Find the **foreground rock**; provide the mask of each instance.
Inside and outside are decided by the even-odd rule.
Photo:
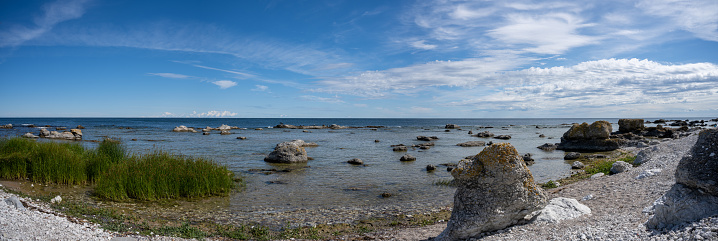
[[[563,150],[597,151],[611,151],[619,148],[621,143],[621,139],[609,139],[612,131],[612,127],[610,123],[606,121],[596,121],[590,125],[586,123],[579,124],[575,124],[565,133],[561,139],[561,142],[556,149]]]
[[[538,212],[538,215],[533,219],[537,222],[557,223],[563,220],[576,218],[582,215],[589,214],[591,213],[591,209],[585,205],[579,203],[576,199],[559,197],[550,200],[549,204],[544,208]]]
[[[308,161],[308,157],[303,145],[307,144],[302,140],[296,140],[288,142],[284,142],[277,144],[274,150],[266,157],[264,159],[265,162],[276,163],[299,163]]]
[[[527,215],[544,207],[547,201],[547,197],[535,183],[529,170],[514,147],[507,143],[497,143],[486,148],[470,160],[462,160],[452,172],[457,188],[454,198],[454,208],[446,229],[434,240],[458,240],[474,237],[484,232],[502,229],[517,223]]]
[[[692,148],[689,154],[684,157],[679,163],[675,173],[676,183],[664,196],[656,200],[652,208],[654,215],[645,225],[649,228],[671,228],[682,223],[695,221],[707,217],[718,215],[718,167],[718,130],[713,129],[701,131],[696,143]]]

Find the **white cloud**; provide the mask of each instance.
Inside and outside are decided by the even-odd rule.
[[[529,52],[543,54],[561,54],[572,48],[593,44],[597,43],[600,37],[596,37],[578,34],[578,30],[583,28],[593,26],[593,24],[586,24],[579,18],[570,14],[563,13],[561,14],[548,14],[536,17],[522,14],[512,14],[507,17],[508,23],[501,27],[488,31],[488,35],[502,42],[520,46],[528,46],[522,49]]]
[[[337,96],[336,96],[333,98],[329,98],[316,96],[308,95],[304,95],[299,97],[300,99],[308,101],[320,102],[335,103],[345,103]]]
[[[266,91],[270,88],[268,86],[260,85],[255,85],[255,88],[251,89],[251,91],[255,91],[262,92]]]
[[[68,20],[79,18],[84,14],[87,0],[61,0],[43,5],[43,14],[35,18],[33,22],[36,25],[31,27],[16,25],[10,25],[7,31],[0,32],[0,47],[16,46],[20,45],[29,40],[31,40],[41,36],[55,27],[55,25]]]
[[[182,75],[183,74],[167,73],[150,73],[148,74],[162,77],[167,78],[184,79],[192,78],[192,76]]]
[[[419,41],[415,41],[410,43],[411,46],[418,49],[429,50],[434,49],[438,46],[436,45],[426,44],[424,39]]]
[[[159,117],[172,117],[185,118],[189,117],[194,118],[219,118],[234,117],[238,116],[238,113],[236,113],[228,111],[221,111],[211,110],[213,111],[201,112],[203,113],[198,113],[194,111],[190,114],[177,114],[169,112],[165,112]]]
[[[674,25],[677,28],[693,33],[696,37],[710,41],[718,41],[718,1],[712,0],[641,0],[636,7],[643,9],[647,14],[662,17],[666,17],[670,20],[663,23],[668,26]]]
[[[214,84],[218,86],[222,89],[226,89],[237,85],[237,83],[233,81],[225,80],[221,80],[212,82]]]

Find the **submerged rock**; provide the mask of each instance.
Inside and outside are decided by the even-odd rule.
[[[479,137],[487,138],[488,137],[493,137],[494,135],[494,134],[488,131],[482,131],[484,132],[477,133],[476,136]]]
[[[407,155],[403,155],[400,159],[400,161],[404,162],[409,161],[416,161],[416,157],[413,156],[409,154],[405,154]]]
[[[445,127],[445,129],[459,129],[460,127],[459,125],[453,124],[446,124]]]
[[[466,147],[473,147],[480,146],[484,146],[487,144],[483,141],[467,141],[469,142],[465,142],[457,144],[457,146]]]
[[[361,159],[357,158],[354,158],[346,162],[353,165],[363,165],[363,161]]]
[[[556,149],[558,145],[553,143],[546,143],[542,145],[537,147],[539,149],[546,151],[551,151],[556,150]]]
[[[544,207],[547,202],[547,197],[535,183],[530,171],[523,162],[522,158],[511,144],[505,143],[497,143],[486,148],[470,160],[462,160],[452,172],[457,188],[454,198],[454,208],[446,229],[434,240],[457,240],[470,238],[479,235],[480,233],[502,229],[515,224],[529,214]]]

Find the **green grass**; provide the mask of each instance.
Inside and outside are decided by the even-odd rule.
[[[629,156],[617,159],[601,161],[595,163],[586,168],[586,173],[591,175],[599,173],[605,173],[603,174],[608,175],[610,174],[610,170],[613,164],[617,161],[622,161],[626,162],[635,166],[634,161],[636,158],[635,154],[631,156]]]
[[[559,186],[552,180],[549,181],[541,185],[541,186],[546,189],[555,188]]]
[[[234,174],[225,167],[207,159],[176,155],[160,151],[142,155],[127,155],[125,149],[119,142],[107,139],[100,143],[97,148],[89,150],[77,143],[39,142],[22,138],[0,139],[0,178],[11,179],[29,180],[40,183],[51,183],[68,185],[95,184],[95,194],[101,198],[119,201],[134,199],[152,201],[161,199],[190,198],[228,195],[234,187]]]

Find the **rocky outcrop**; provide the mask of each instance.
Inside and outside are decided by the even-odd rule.
[[[407,146],[401,145],[393,147],[393,151],[397,152],[401,152],[406,151],[408,150]]]
[[[466,147],[473,147],[480,146],[484,146],[487,144],[483,141],[467,141],[469,142],[465,142],[457,144],[457,146]]]
[[[75,140],[81,140],[82,138],[82,134],[81,130],[77,129],[73,129],[70,131],[59,132],[57,131],[50,131],[44,128],[43,127],[40,131],[40,135],[39,136],[43,138],[54,139]]]
[[[462,160],[452,172],[457,188],[454,198],[454,207],[446,228],[435,240],[457,240],[475,237],[481,233],[505,228],[518,222],[531,213],[544,207],[547,202],[547,198],[540,188],[535,184],[531,173],[514,147],[507,143],[497,143],[486,148],[470,160]]]
[[[649,228],[671,228],[682,223],[690,222],[711,216],[718,215],[718,183],[716,177],[718,174],[718,130],[714,129],[702,130],[695,145],[691,148],[690,153],[683,157],[679,163],[675,172],[676,184],[663,196],[655,201],[651,209],[654,214],[645,225]]]
[[[591,209],[585,205],[581,204],[575,199],[570,198],[556,197],[558,198],[551,199],[549,203],[546,207],[539,211],[538,210],[538,215],[534,217],[534,221],[538,222],[559,223],[561,220],[572,219],[579,217],[583,215],[591,213]]]
[[[189,132],[196,133],[197,131],[190,127],[187,127],[183,125],[179,126],[178,126],[173,129],[173,132]]]
[[[619,131],[620,133],[624,133],[641,132],[644,128],[644,119],[619,119],[618,123],[619,125]]]
[[[623,141],[620,139],[609,139],[612,131],[612,127],[610,123],[606,121],[596,121],[590,125],[586,123],[579,124],[575,124],[566,132],[565,132],[557,149],[562,150],[600,151],[609,151],[618,149]]]
[[[585,167],[585,163],[584,165],[583,163],[579,161],[576,161],[572,163],[572,169],[582,169]]]
[[[11,124],[7,124],[5,125],[0,125],[0,129],[12,129],[13,127],[13,125]]]
[[[264,159],[265,162],[276,163],[299,163],[308,161],[308,157],[306,151],[303,146],[305,144],[303,140],[296,140],[289,142],[284,142],[277,144],[273,152],[272,152],[266,157]]]
[[[645,128],[643,135],[646,136],[662,138],[672,138],[677,136],[677,132],[676,134],[673,128],[667,128],[661,125],[657,125],[656,127],[651,127]]]
[[[445,129],[460,129],[460,126],[455,124],[446,124],[445,127]]]
[[[329,126],[324,125],[318,126],[320,125],[312,125],[306,126],[300,125],[300,126],[285,124],[282,123],[277,125],[274,128],[296,129],[345,129],[350,128],[346,126],[342,126],[335,124],[333,124]]]

